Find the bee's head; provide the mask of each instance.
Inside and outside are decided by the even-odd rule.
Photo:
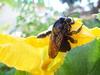
[[[70,25],[74,24],[74,20],[70,17],[62,17],[59,19],[60,23],[65,24],[70,24]]]
[[[67,30],[69,26],[67,25],[71,25],[74,24],[74,20],[72,18],[66,17],[62,17],[58,19],[55,23],[53,27],[54,31],[56,32],[60,32],[65,29],[67,28]]]

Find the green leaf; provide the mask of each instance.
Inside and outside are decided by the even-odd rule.
[[[56,71],[58,72],[55,72],[55,75],[100,75],[100,40],[95,40],[92,42],[87,44],[73,49],[67,54],[66,54],[64,62],[61,67]]]
[[[14,75],[14,74],[16,71],[17,70],[13,68],[9,70],[7,72],[7,69],[4,73],[4,75]]]
[[[0,71],[1,69],[1,68],[5,66],[4,64],[0,63]]]
[[[14,75],[32,75],[30,73],[23,71],[19,71],[17,69]]]
[[[96,20],[97,18],[100,22],[100,13],[96,14]]]
[[[0,75],[32,75],[30,73],[23,71],[17,70],[14,68],[10,68],[8,67],[4,64],[0,63]]]
[[[96,27],[100,27],[100,21],[99,21],[96,19],[91,19],[87,20],[83,20],[84,24],[85,25],[90,28]]]

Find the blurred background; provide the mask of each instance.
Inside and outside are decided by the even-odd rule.
[[[10,34],[11,35],[19,37],[27,37],[32,35],[36,35],[41,32],[45,30],[56,21],[59,17],[63,16],[67,16],[78,17],[83,19],[84,24],[90,28],[98,26],[99,28],[100,26],[100,0],[0,0],[0,33]],[[19,71],[13,68],[10,68],[4,65],[5,64],[0,64],[0,75],[29,75],[29,74],[25,72]],[[97,14],[96,16],[94,15]]]
[[[45,30],[51,25],[60,17],[63,16],[67,16],[78,17],[82,18],[84,23],[89,27],[99,26],[99,13],[98,16],[96,18],[92,15],[100,12],[100,0],[0,0],[0,33],[4,33],[9,34],[20,37],[20,36],[25,37],[32,35],[36,35],[40,32]]]

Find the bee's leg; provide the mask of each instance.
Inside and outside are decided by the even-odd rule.
[[[76,40],[69,35],[67,35],[66,38],[66,40],[68,40],[72,43],[77,43],[77,40]]]
[[[37,35],[37,38],[43,38],[49,35],[49,33],[50,35],[53,27],[53,25],[50,25],[52,26],[48,26],[50,27],[45,31]]]
[[[37,35],[37,38],[43,38],[49,35],[50,33],[51,35],[51,31],[46,31],[48,32],[41,33]]]
[[[77,31],[72,31],[68,34],[71,35],[76,34],[80,32],[82,28],[83,24]]]
[[[76,21],[72,20],[71,24],[74,24],[75,22]]]

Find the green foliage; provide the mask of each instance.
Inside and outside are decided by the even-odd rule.
[[[30,73],[22,71],[19,71],[17,70],[14,75],[32,75]]]
[[[14,68],[10,68],[5,65],[1,63],[0,64],[0,75],[32,75],[30,73],[22,71],[17,70]]]
[[[16,0],[0,0],[1,3],[5,3],[13,7],[14,6],[16,6],[18,4],[14,1]]]
[[[73,49],[67,54],[66,55],[63,65],[59,68],[55,74],[56,75],[100,75],[100,40],[95,40],[92,42],[87,44]]]
[[[38,5],[44,6],[44,0],[38,0]]]
[[[96,16],[96,19],[100,21],[100,14],[99,12]]]
[[[84,24],[88,27],[91,28],[96,27],[100,27],[100,13],[99,13],[95,15],[96,17],[91,19],[85,20],[83,20]]]
[[[71,14],[67,16],[74,17],[79,17],[80,15],[80,13],[78,12],[73,12],[75,13],[71,13]]]
[[[88,20],[83,20],[84,24],[85,25],[90,28],[96,27],[100,27],[100,21],[96,19],[90,19]]]

